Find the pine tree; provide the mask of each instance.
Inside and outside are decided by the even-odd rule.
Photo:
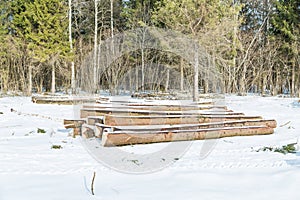
[[[13,23],[16,34],[16,36],[26,43],[29,51],[29,55],[31,59],[31,62],[38,62],[45,66],[52,66],[52,84],[51,91],[55,92],[55,64],[58,59],[67,59],[69,55],[70,50],[68,38],[68,7],[63,1],[57,0],[17,0],[13,2]]]
[[[275,1],[275,5],[276,9],[272,17],[273,33],[275,37],[280,39],[282,44],[281,47],[282,54],[285,58],[282,60],[286,60],[286,65],[290,66],[290,72],[291,76],[289,86],[290,84],[290,92],[293,97],[296,93],[296,89],[298,86],[298,93],[300,96],[300,74],[296,72],[300,70],[300,55],[299,57],[300,47],[299,49],[300,43],[300,0],[280,0],[279,1]]]

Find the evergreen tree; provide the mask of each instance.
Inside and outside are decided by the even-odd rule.
[[[68,38],[68,6],[65,2],[58,0],[16,0],[12,1],[13,15],[13,27],[15,31],[15,35],[19,40],[21,42],[25,43],[27,48],[29,58],[28,69],[29,88],[32,84],[32,63],[36,63],[40,67],[45,67],[46,71],[52,71],[52,80],[51,91],[55,93],[55,65],[58,60],[66,60],[70,54],[70,48]],[[38,75],[41,76],[45,76],[45,72]],[[51,70],[46,68],[52,67]]]
[[[299,54],[300,50],[300,13],[300,0],[280,0],[275,2],[275,11],[272,17],[272,32],[275,38],[279,38],[281,42],[281,53],[283,57],[282,60],[285,60],[284,64],[289,67],[289,74],[291,74],[289,84],[290,91],[291,95],[295,95],[297,91],[295,90],[298,86],[298,93],[300,96],[300,74],[296,72],[300,71],[300,58]]]
[[[158,1],[160,0],[131,0],[125,2],[125,5],[123,10],[122,15],[125,19],[126,23],[125,24],[126,28],[135,28],[141,26],[148,25],[146,26],[151,26],[153,25],[152,14],[156,7]]]
[[[67,6],[62,1],[58,0],[35,0],[31,1],[27,0],[18,0],[14,2],[14,9],[13,24],[15,25],[17,36],[25,40],[32,54],[32,58],[33,58],[41,62],[48,62],[56,56],[62,57],[66,56],[69,51],[68,36]]]

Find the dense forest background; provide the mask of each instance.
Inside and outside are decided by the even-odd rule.
[[[275,95],[285,93],[294,96],[300,96],[300,60],[299,56],[300,42],[300,0],[154,0],[0,0],[0,90],[3,94],[9,91],[20,91],[29,95],[33,92],[67,90],[75,92],[79,84],[85,78],[82,69],[86,64],[88,57],[90,67],[102,68],[96,56],[102,53],[98,51],[98,45],[110,38],[125,31],[139,28],[154,27],[176,31],[195,39],[209,54],[222,77],[224,84],[223,92],[230,93],[243,93],[251,92]],[[187,65],[178,56],[150,49],[148,50],[137,50],[128,54],[113,64],[113,68],[102,73],[100,82],[95,82],[95,91],[101,89],[110,89],[119,78],[121,70],[128,70],[131,65],[141,65],[145,62],[162,63],[175,66]],[[191,73],[186,66],[185,76],[192,79]],[[142,69],[143,74],[153,72]],[[205,86],[200,79],[199,84]]]

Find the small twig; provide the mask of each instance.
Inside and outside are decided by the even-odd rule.
[[[289,121],[284,124],[279,126],[282,127],[283,127],[289,124],[290,123],[292,122],[290,121]]]
[[[93,196],[94,194],[94,183],[96,175],[96,171],[95,173],[94,171],[91,185],[91,192]]]

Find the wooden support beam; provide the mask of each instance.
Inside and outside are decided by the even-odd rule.
[[[274,132],[273,128],[268,127],[264,126],[254,126],[250,127],[234,127],[207,129],[189,130],[185,130],[153,132],[147,132],[141,133],[117,131],[118,132],[104,132],[102,138],[102,146],[119,146],[124,145],[143,144],[163,142],[185,141],[192,140],[217,139],[218,138],[237,136],[241,136],[262,135],[271,134]]]

